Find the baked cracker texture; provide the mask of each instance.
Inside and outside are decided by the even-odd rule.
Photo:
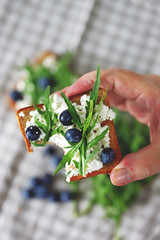
[[[96,171],[86,174],[86,177],[80,175],[74,176],[70,178],[70,181],[76,181],[88,177],[86,178],[91,177],[100,174],[110,174],[113,168],[117,165],[118,165],[122,158],[118,143],[118,142],[114,126],[113,121],[106,120],[101,123],[102,128],[104,125],[108,125],[110,128],[109,132],[110,142],[110,147],[114,150],[115,154],[115,158],[112,163],[107,163],[102,166],[104,167]],[[32,106],[24,108],[18,110],[16,114],[16,115],[20,129],[24,138],[26,145],[27,148],[30,154],[33,150],[30,142],[26,137],[25,129],[26,125],[26,122],[30,120],[31,116],[29,115],[30,111],[32,111],[36,109]],[[89,96],[89,92],[85,92],[87,93],[80,94],[69,98],[71,102],[76,102],[74,103],[80,104],[80,99],[83,94],[88,94]],[[98,93],[98,97],[97,104],[99,103],[101,99],[105,96],[105,91],[104,89],[100,89]],[[108,106],[109,106],[109,101],[107,97],[103,100],[103,102],[104,104]],[[19,113],[23,112],[24,113],[24,117],[21,117],[20,118]],[[41,104],[36,106],[42,109],[43,108],[43,104]]]

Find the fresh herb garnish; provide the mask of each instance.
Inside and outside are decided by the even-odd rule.
[[[87,106],[86,107],[86,118],[84,124],[82,125],[80,118],[75,108],[70,101],[65,95],[65,94],[61,92],[61,94],[64,100],[68,107],[68,111],[72,114],[74,124],[81,129],[82,133],[82,139],[80,143],[76,144],[70,144],[69,148],[71,148],[70,152],[72,153],[72,150],[76,149],[76,151],[79,150],[80,156],[79,165],[78,163],[79,174],[85,176],[85,173],[87,166],[88,161],[92,158],[97,151],[93,151],[87,158],[87,150],[97,145],[99,141],[101,141],[107,133],[109,129],[109,128],[105,129],[102,133],[95,137],[92,141],[88,143],[88,136],[95,126],[98,120],[101,105],[104,99],[104,98],[99,102],[98,106],[98,110],[99,111],[95,111],[96,104],[98,99],[98,93],[100,85],[100,73],[99,64],[97,68],[97,73],[96,80],[94,84],[93,89],[90,93],[90,100],[86,102]],[[57,168],[53,175],[59,171],[66,163],[66,162],[70,162],[74,155],[74,154],[70,155],[67,155],[70,157],[66,158],[65,155],[62,161]],[[97,112],[97,116],[96,117],[94,121],[93,118],[96,113]]]
[[[73,122],[82,132],[82,140],[78,143],[72,143],[68,142],[70,146],[65,147],[70,149],[59,164],[53,174],[54,175],[63,167],[64,167],[66,163],[70,164],[71,161],[77,151],[79,151],[79,163],[73,162],[79,170],[79,174],[85,176],[86,168],[87,168],[87,164],[98,150],[93,149],[98,143],[98,142],[102,140],[108,132],[109,128],[105,129],[102,133],[96,136],[92,141],[88,142],[88,137],[90,133],[93,129],[97,123],[100,112],[101,104],[106,96],[107,90],[104,98],[102,98],[97,106],[97,109],[95,109],[98,98],[98,93],[100,85],[100,70],[98,64],[97,71],[97,75],[96,80],[94,84],[93,89],[90,93],[90,99],[87,103],[86,110],[86,118],[83,124],[81,123],[81,119],[74,106],[62,91],[61,94],[65,102],[68,107],[68,111],[69,111],[73,118]],[[56,123],[58,119],[58,115],[52,112],[52,106],[53,98],[49,99],[50,91],[50,87],[47,87],[44,94],[44,98],[43,102],[44,102],[45,109],[44,111],[36,106],[35,105],[35,109],[44,117],[45,123],[40,122],[36,117],[35,122],[39,128],[43,130],[45,134],[44,141],[41,143],[33,143],[34,145],[39,146],[44,146],[48,142],[50,137],[58,133],[65,137],[65,134],[62,129],[62,124],[56,127]],[[87,157],[87,151],[90,148],[92,153]]]
[[[64,137],[64,133],[61,129],[61,124],[60,126],[56,128],[57,118],[58,120],[58,116],[55,112],[53,115],[52,111],[52,107],[51,102],[53,101],[52,97],[51,100],[49,99],[50,91],[50,86],[49,86],[45,89],[44,98],[43,100],[45,109],[43,112],[39,107],[35,106],[34,107],[38,112],[44,119],[45,123],[40,122],[36,116],[35,118],[35,122],[40,129],[42,129],[45,134],[45,135],[44,139],[42,143],[30,142],[35,146],[45,146],[48,141],[50,137],[57,133],[59,133],[63,135]]]
[[[65,155],[64,155],[62,160],[57,167],[53,174],[54,175],[58,172],[64,167],[67,162],[70,164],[71,160],[72,159],[79,148],[81,146],[82,142],[81,141],[76,145]]]

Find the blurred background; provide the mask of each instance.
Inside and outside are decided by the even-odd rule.
[[[123,206],[115,205],[108,209],[105,201],[97,203],[88,214],[80,217],[75,217],[72,210],[73,202],[57,203],[51,203],[41,199],[28,200],[22,199],[21,190],[26,187],[30,178],[44,175],[46,171],[53,172],[48,159],[44,157],[42,149],[29,155],[25,147],[14,112],[10,110],[5,100],[5,94],[12,89],[19,76],[18,67],[23,65],[27,60],[31,61],[45,50],[50,50],[61,55],[68,51],[73,53],[72,65],[75,72],[80,75],[97,68],[97,63],[102,68],[114,67],[123,68],[145,74],[149,73],[160,74],[159,66],[160,60],[160,1],[144,0],[137,1],[133,0],[114,1],[106,0],[89,0],[85,1],[77,0],[47,0],[43,1],[37,0],[0,0],[0,100],[1,104],[0,119],[0,234],[0,240],[41,240],[82,239],[95,240],[99,239],[110,240],[115,236],[115,221],[104,217],[104,209],[110,212],[110,217],[115,218],[120,215],[114,215],[112,209],[123,213]],[[130,207],[127,201],[126,210],[119,225],[119,239],[160,240],[160,194],[160,177],[158,176],[148,182],[130,187],[128,200],[133,201],[135,193],[136,200]],[[123,130],[117,132],[121,141],[120,145],[122,152],[135,151],[143,145],[147,144],[149,140],[148,129],[139,125],[127,116],[127,133],[123,135],[125,128],[122,122],[117,123]],[[112,194],[112,187],[106,189],[104,179],[96,179],[90,182],[81,184],[80,188],[88,193],[81,197],[81,206],[85,206],[93,191],[94,181],[99,182],[105,193],[112,196],[110,201],[114,202],[114,197],[119,200],[116,204],[121,201],[122,190],[118,188],[118,193]],[[63,174],[56,178],[53,188],[58,189],[69,189],[68,185],[64,180]],[[126,147],[129,140],[132,145]],[[118,111],[117,116],[123,116]],[[136,129],[134,135],[131,129]],[[126,115],[121,118],[126,119]]]

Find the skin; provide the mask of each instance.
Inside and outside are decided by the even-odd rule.
[[[160,172],[160,77],[155,75],[142,75],[132,72],[126,70],[118,69],[110,69],[106,70],[101,70],[100,73],[101,79],[101,83],[100,87],[106,89],[108,85],[108,96],[110,100],[110,104],[116,107],[121,110],[128,112],[140,122],[147,125],[150,129],[150,136],[151,144],[135,153],[131,153],[125,156],[120,163],[112,171],[110,176],[111,180],[114,185],[121,186],[134,181],[146,178],[152,175],[156,174]],[[73,85],[62,90],[68,97],[91,90],[96,79],[96,71],[94,71],[84,75],[77,80]]]

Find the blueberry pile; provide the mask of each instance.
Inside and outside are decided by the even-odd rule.
[[[39,199],[44,199],[50,202],[67,202],[76,198],[76,194],[74,192],[67,190],[60,191],[54,190],[53,189],[53,185],[55,180],[55,176],[53,177],[50,173],[46,173],[44,176],[40,177],[33,177],[30,179],[30,183],[28,188],[27,189],[23,189],[22,194],[23,198],[26,199],[38,198]],[[62,159],[63,155],[60,152],[56,146],[52,145],[47,145],[44,151],[44,156],[48,156],[51,160],[51,162],[56,168]]]
[[[75,193],[68,190],[61,191],[53,190],[52,184],[54,181],[52,175],[51,175],[48,173],[47,172],[44,176],[40,177],[34,177],[30,179],[30,183],[29,188],[25,189],[22,190],[22,195],[24,199],[30,199],[35,198],[42,199],[46,200],[50,202],[67,202],[76,198],[76,194]]]

